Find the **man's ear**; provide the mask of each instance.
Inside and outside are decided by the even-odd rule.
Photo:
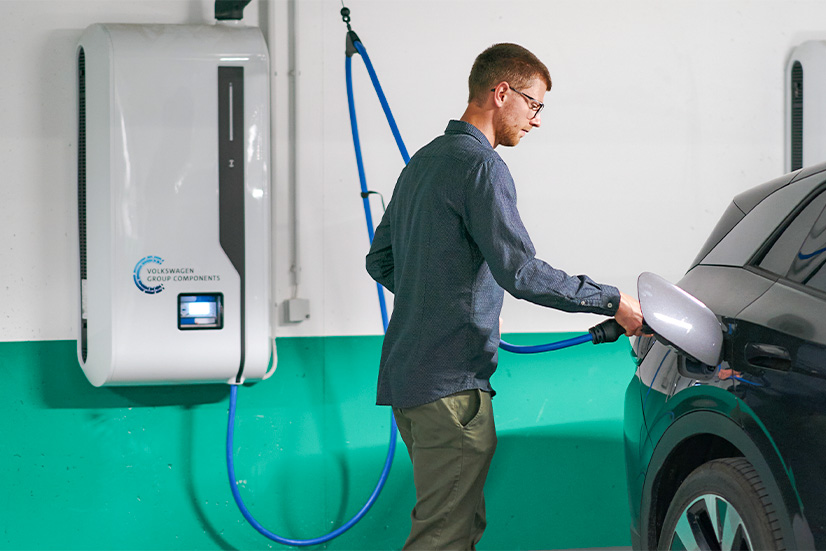
[[[506,100],[506,94],[510,87],[506,81],[502,81],[495,86],[492,91],[494,102],[497,107],[501,107]]]

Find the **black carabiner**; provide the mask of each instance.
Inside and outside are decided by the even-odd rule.
[[[354,42],[361,42],[357,34],[352,29],[350,23],[351,20],[350,15],[350,10],[345,6],[343,6],[340,12],[342,17],[342,21],[346,24],[348,31],[346,38],[346,48],[345,52],[347,57],[351,57],[358,52],[355,46]]]

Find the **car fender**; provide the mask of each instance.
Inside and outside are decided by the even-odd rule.
[[[675,465],[675,453],[679,452],[680,444],[692,438],[710,435],[726,442],[738,450],[757,470],[778,513],[785,544],[790,549],[814,549],[814,540],[803,513],[799,497],[784,463],[772,441],[760,422],[742,402],[724,389],[705,386],[699,386],[685,390],[674,397],[660,413],[649,434],[649,444],[646,451],[650,453],[641,502],[641,542],[643,549],[651,546],[650,536],[644,530],[649,526],[655,502],[652,498],[659,485],[662,474]],[[699,463],[713,459],[709,457]]]

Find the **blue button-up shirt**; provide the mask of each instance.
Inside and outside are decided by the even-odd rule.
[[[598,284],[586,276],[570,276],[535,257],[535,249],[517,211],[515,186],[507,166],[481,131],[467,122],[451,120],[445,132],[415,154],[399,177],[391,200],[376,232],[366,263],[371,276],[395,295],[394,308],[382,349],[376,403],[403,408],[419,406],[460,391],[477,388],[492,392],[489,379],[498,365],[499,319],[505,290],[517,298],[560,310],[615,315],[621,297],[615,287]]]

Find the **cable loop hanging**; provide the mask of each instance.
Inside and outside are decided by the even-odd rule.
[[[316,538],[302,540],[283,537],[268,530],[255,519],[244,503],[238,487],[234,466],[234,431],[237,390],[237,386],[232,386],[230,392],[230,400],[226,447],[227,469],[232,495],[244,518],[260,533],[271,540],[281,544],[299,547],[317,545],[327,542],[343,534],[363,518],[376,501],[388,478],[395,454],[397,437],[397,428],[392,410],[390,414],[390,439],[387,453],[382,471],[376,486],[364,505],[353,517],[337,529]],[[355,114],[352,94],[351,59],[352,53],[359,53],[364,59],[375,87],[401,148],[403,148],[401,140],[372,66],[357,36],[350,26],[349,8],[343,7],[341,11],[342,19],[348,29],[347,37],[348,51],[346,59],[347,77],[347,87],[354,141],[357,153],[363,200],[368,224],[368,231],[371,243],[373,236],[372,219],[370,215],[368,196],[377,192],[368,191],[366,187],[355,120]],[[377,284],[382,315],[383,326],[386,332],[388,324],[387,310],[381,285]],[[402,149],[406,164],[409,160],[406,151]]]

